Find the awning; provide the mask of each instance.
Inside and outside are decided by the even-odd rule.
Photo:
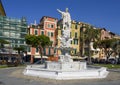
[[[34,58],[41,58],[41,56],[39,55],[35,55]],[[42,58],[49,58],[46,56],[42,56]]]

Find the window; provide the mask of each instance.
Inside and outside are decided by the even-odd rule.
[[[28,52],[32,52],[31,51],[30,47],[27,48]]]
[[[77,52],[76,48],[74,51],[74,54],[78,53]]]
[[[52,49],[48,48],[48,55],[50,55],[51,50]]]
[[[7,32],[3,32],[3,36],[8,37],[10,36],[10,32],[6,31]]]
[[[77,38],[77,32],[75,32],[75,38]]]
[[[22,27],[21,32],[26,32],[27,31],[24,27],[23,29]]]
[[[37,53],[39,51],[37,47],[36,50]]]
[[[24,38],[26,34],[21,34],[21,38]]]
[[[24,44],[24,40],[22,40],[18,43],[23,44]]]
[[[77,29],[77,23],[75,26],[75,29]]]
[[[51,37],[53,37],[53,32],[51,32]]]
[[[44,48],[44,55],[46,55],[46,48]]]
[[[48,24],[48,28],[54,28],[54,25],[52,24]]]
[[[10,37],[15,38],[15,33],[10,33]]]
[[[48,24],[48,28],[51,28],[50,24]]]
[[[74,39],[74,44],[77,45],[78,45],[78,39]]]
[[[50,36],[50,32],[48,32],[48,36]]]
[[[51,25],[51,28],[54,28],[54,25]]]
[[[20,38],[20,34],[18,33],[16,33],[15,37],[18,38]]]
[[[38,31],[36,29],[34,32],[35,35],[38,35]]]
[[[72,45],[72,40],[71,43]]]
[[[44,35],[44,31],[41,31],[41,34]]]
[[[0,36],[3,36],[3,32],[1,30],[0,32]]]
[[[70,39],[71,37],[71,31],[70,33]]]
[[[58,50],[54,49],[54,53],[56,53],[56,51]]]

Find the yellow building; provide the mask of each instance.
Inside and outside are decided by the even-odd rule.
[[[79,22],[72,21],[71,30],[70,37],[73,39],[71,43],[72,48],[76,49],[70,52],[72,53],[70,54],[74,55],[78,55],[79,54],[80,46],[80,39],[79,41],[80,37],[80,27],[81,27]]]
[[[5,16],[6,16],[6,14],[4,8],[2,4],[2,1],[0,0],[0,15]]]
[[[71,48],[73,48],[73,50],[71,50],[71,54],[74,58],[74,56],[79,56],[80,44],[79,40],[80,42],[79,38],[80,40],[80,29],[81,25],[80,22],[78,22],[72,21],[71,24],[71,29],[70,36],[73,40],[71,42]],[[61,34],[62,25],[62,21],[60,20],[58,23],[58,32],[57,36],[61,36],[62,32]],[[58,39],[57,45],[59,49],[60,46],[60,41]],[[61,54],[60,50],[58,50],[58,54]]]

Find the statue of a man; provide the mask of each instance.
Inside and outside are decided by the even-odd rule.
[[[71,17],[69,11],[68,13],[68,8],[66,8],[66,12],[63,12],[58,9],[56,10],[60,13],[61,13],[63,21],[63,28],[66,29],[70,29],[71,27]]]

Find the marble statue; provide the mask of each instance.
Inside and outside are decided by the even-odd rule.
[[[60,13],[61,13],[63,21],[63,28],[66,29],[70,29],[71,27],[71,17],[69,11],[68,13],[68,9],[67,7],[65,12],[64,12],[58,9],[56,10]]]
[[[60,41],[60,47],[62,51],[61,50],[62,54],[63,55],[59,55],[61,63],[62,62],[69,62],[73,61],[71,58],[70,54],[68,53],[70,53],[71,43],[72,39],[70,38],[71,24],[71,17],[69,11],[68,13],[68,9],[67,7],[65,12],[61,11],[58,9],[57,10],[60,14],[61,12],[63,22],[62,20],[63,27],[62,30],[62,36],[58,36],[58,38]]]

